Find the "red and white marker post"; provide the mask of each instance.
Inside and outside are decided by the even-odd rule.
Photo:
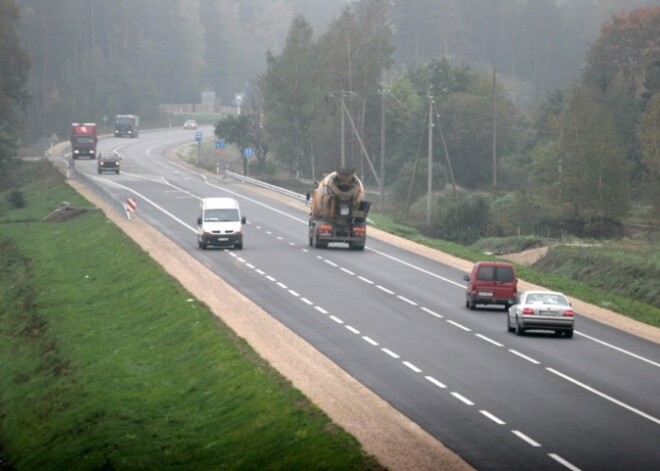
[[[135,213],[137,208],[137,204],[135,200],[131,198],[128,198],[124,204],[124,207],[126,214],[128,220],[131,220],[131,213]]]

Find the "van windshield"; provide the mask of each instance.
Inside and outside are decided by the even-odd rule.
[[[238,209],[210,209],[205,211],[204,216],[204,222],[215,222],[238,221],[239,219]]]

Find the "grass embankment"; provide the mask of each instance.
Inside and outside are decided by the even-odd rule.
[[[22,208],[10,208],[7,191],[0,194],[0,469],[24,470],[167,469],[195,470],[214,469],[382,469],[373,458],[365,455],[354,438],[336,425],[242,341],[155,264],[144,252],[94,209],[60,223],[41,220],[63,201],[69,201],[74,208],[91,206],[54,175],[35,164],[20,164],[37,166],[43,174],[37,179],[29,172],[31,183],[19,188],[27,204]]]
[[[590,246],[566,244],[556,241],[542,240],[539,244],[546,244],[552,247],[542,259],[530,266],[516,265],[519,277],[529,282],[557,290],[584,301],[616,312],[652,326],[660,327],[660,254],[657,244],[652,245],[612,242]],[[535,242],[523,237],[504,240],[481,241],[473,246],[469,247],[441,240],[427,238],[411,227],[400,225],[381,215],[369,214],[375,226],[383,230],[431,247],[466,260],[496,260],[502,258],[484,253],[513,252],[529,248]]]

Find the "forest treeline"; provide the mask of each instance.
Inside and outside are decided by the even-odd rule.
[[[486,235],[563,231],[587,235],[621,235],[623,217],[651,224],[660,211],[660,171],[658,161],[658,39],[660,35],[658,7],[631,8],[624,0],[527,1],[445,0],[361,0],[353,3],[325,0],[135,0],[131,2],[0,0],[1,71],[0,76],[0,165],[15,154],[17,145],[55,134],[63,138],[71,121],[97,121],[117,113],[136,112],[146,120],[157,118],[160,103],[198,103],[201,90],[212,90],[226,106],[237,91],[247,93],[243,116],[219,123],[218,131],[240,133],[235,142],[256,148],[257,171],[283,170],[299,177],[315,178],[339,165],[340,124],[344,122],[347,162],[356,167],[370,187],[385,186],[388,208],[439,236],[463,241]],[[431,166],[427,161],[429,128],[433,153]],[[598,32],[599,17],[607,20]]]
[[[620,12],[603,25],[600,35],[589,47],[582,73],[564,89],[547,94],[543,102],[530,110],[518,107],[495,68],[484,73],[466,65],[455,66],[446,58],[412,66],[384,81],[392,65],[393,49],[386,26],[389,12],[381,2],[373,1],[345,13],[331,25],[328,32],[315,40],[304,18],[294,19],[283,53],[268,58],[268,68],[259,81],[262,103],[256,103],[253,126],[279,163],[287,163],[292,173],[314,177],[338,165],[340,124],[343,120],[347,129],[348,162],[357,167],[369,185],[384,184],[390,191],[389,210],[419,225],[432,236],[469,243],[482,237],[535,233],[550,236],[573,234],[588,237],[617,237],[625,234],[624,221],[635,221],[641,226],[657,226],[660,204],[660,10],[658,6]],[[430,160],[426,154],[429,147],[435,150]],[[224,133],[222,122],[216,132]]]

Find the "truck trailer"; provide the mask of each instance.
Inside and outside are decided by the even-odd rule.
[[[96,123],[72,123],[70,129],[69,135],[70,139],[72,155],[72,159],[78,159],[79,157],[86,156],[91,159],[95,159],[98,139]]]
[[[311,200],[311,206],[308,229],[309,245],[318,248],[327,248],[329,243],[346,243],[351,250],[363,251],[366,243],[366,220],[371,203],[364,200],[365,191],[362,183],[355,173],[354,169],[341,168],[323,177],[312,192],[307,194],[307,201]]]

